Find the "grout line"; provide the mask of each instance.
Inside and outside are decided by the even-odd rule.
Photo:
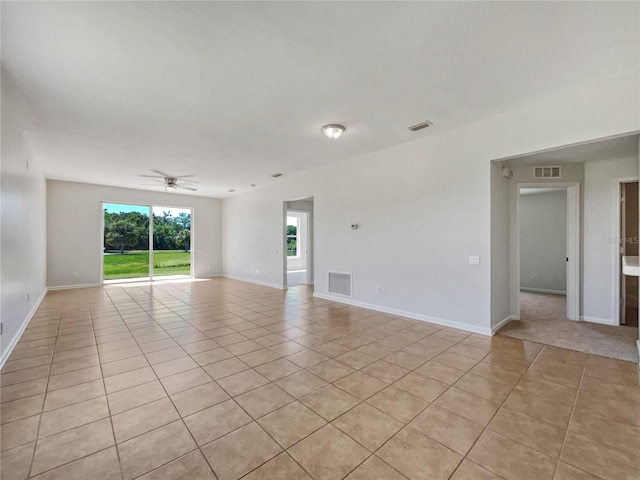
[[[391,465],[390,465],[382,459],[375,454],[379,451],[394,438],[403,430],[406,428],[410,428],[410,423],[412,422],[426,410],[441,396],[449,390],[449,389],[453,385],[449,385],[445,390],[430,402],[412,393],[398,387],[395,387],[408,394],[416,397],[428,403],[428,405],[422,409],[407,422],[401,422],[405,424],[396,432],[392,435],[367,457],[348,474],[352,472],[369,459],[373,456],[375,456],[386,464],[390,466],[393,470],[398,471]],[[468,336],[459,340],[452,345],[448,347],[443,351],[435,355],[428,360],[425,361],[394,382],[383,389],[383,390],[391,386],[394,386],[395,383],[403,378],[404,378],[410,374],[415,372],[419,367],[420,368],[430,361],[431,361],[438,356],[443,353],[447,351],[460,343],[465,340]],[[403,349],[414,344],[418,343],[425,338],[430,337],[444,328],[449,328],[447,327],[442,327],[441,329],[437,330],[415,342],[404,346],[392,353],[400,351],[404,351]],[[418,431],[422,435],[434,441],[456,454],[459,455],[457,452],[455,452],[447,446],[429,437]],[[390,417],[395,419],[395,417],[391,417],[391,415],[385,413],[378,409],[373,405],[366,403],[370,406]],[[369,397],[361,403],[365,403],[371,398],[381,391],[380,391]],[[350,438],[361,446],[361,444],[354,439],[345,432],[344,433]],[[476,365],[481,361],[482,360],[477,360]],[[349,412],[344,412],[341,416],[343,415]],[[367,451],[368,449],[362,445]],[[441,336],[437,338],[442,338]],[[444,383],[443,381],[439,383]],[[454,470],[452,474],[456,471]],[[356,407],[353,407],[351,410]],[[488,355],[488,353],[484,356]],[[387,357],[383,357],[383,359],[385,358]],[[412,327],[407,327],[410,328]],[[365,368],[367,367],[362,367]],[[407,367],[402,367],[405,368]],[[436,379],[431,379],[434,380]]]
[[[52,355],[51,362],[49,366],[49,375],[48,375],[43,397],[39,420],[33,447],[31,459],[27,475],[28,479],[31,475],[32,471],[38,444],[40,431],[42,423],[42,418],[44,414],[44,408],[46,400],[48,395],[48,391],[49,381],[51,377],[51,367],[55,353],[55,345],[57,341],[57,335],[56,338],[56,342],[54,342],[54,351]],[[59,333],[60,326],[62,319],[62,313],[64,310],[64,302],[63,300],[62,308],[58,322],[57,330]]]
[[[117,295],[123,299],[128,296],[128,300],[123,300],[120,305],[125,305],[121,310],[117,308],[118,300],[113,299],[109,292],[112,289],[106,288],[103,289],[104,295],[109,298],[110,305],[113,305],[119,319],[117,321],[122,323],[122,325],[117,325],[126,328],[135,344],[141,351],[145,359],[147,359],[147,355],[140,347],[137,338],[133,336],[132,330],[126,320],[132,320],[138,318],[142,319],[138,322],[132,321],[131,324],[147,322],[152,322],[165,333],[166,333],[173,342],[185,352],[186,356],[193,360],[192,355],[187,352],[184,347],[203,340],[196,340],[198,341],[183,344],[176,341],[176,338],[185,337],[195,334],[195,332],[182,335],[175,337],[169,333],[172,329],[167,330],[164,326],[181,321],[186,323],[192,328],[196,330],[200,333],[211,329],[200,330],[201,327],[209,326],[212,323],[220,323],[220,325],[235,331],[234,327],[232,326],[241,324],[245,327],[248,323],[254,325],[254,328],[263,328],[269,331],[268,335],[279,335],[285,339],[284,343],[292,341],[292,342],[297,343],[295,339],[291,339],[282,335],[283,331],[284,330],[274,331],[267,327],[274,325],[278,325],[285,324],[290,325],[292,329],[297,328],[307,332],[304,337],[314,335],[322,338],[323,333],[333,328],[322,321],[326,316],[330,314],[330,303],[309,301],[307,298],[305,303],[293,303],[297,299],[286,300],[283,307],[281,300],[271,302],[267,302],[263,304],[254,300],[254,302],[250,305],[254,308],[250,308],[239,306],[242,302],[243,298],[245,298],[249,295],[253,295],[253,288],[250,293],[247,289],[239,294],[232,294],[231,297],[233,301],[220,301],[221,308],[225,309],[225,315],[233,315],[233,317],[229,317],[221,320],[215,320],[208,322],[201,323],[202,320],[208,318],[206,314],[206,308],[212,308],[210,304],[206,304],[206,302],[198,302],[195,304],[187,303],[180,300],[177,298],[192,298],[193,292],[180,289],[181,288],[170,288],[171,293],[161,291],[160,298],[152,293],[148,293],[149,288],[141,287],[137,287],[129,291],[125,290]],[[52,377],[51,370],[56,351],[55,351],[60,335],[60,331],[63,325],[65,325],[65,331],[69,330],[69,332],[76,328],[80,328],[84,325],[80,325],[76,327],[70,327],[67,325],[83,322],[80,320],[75,320],[76,316],[80,319],[84,314],[82,309],[76,309],[71,308],[68,312],[75,312],[71,315],[64,317],[65,303],[69,302],[67,295],[63,295],[61,304],[58,308],[60,311],[57,322],[57,328],[58,334],[54,337],[48,337],[51,338],[55,338],[53,345],[53,351],[51,354],[51,360],[49,366],[49,374],[47,378],[47,384],[45,390],[45,395],[43,399],[43,405],[41,409],[39,423],[31,459],[31,464],[29,472],[30,473],[33,466],[40,428],[42,420],[42,416],[44,413],[44,405],[48,392],[49,379]],[[349,313],[354,311],[358,312],[362,309],[355,309],[351,307],[345,307],[343,311],[346,312],[344,321],[352,324],[357,324],[358,328],[356,330],[326,341],[312,347],[301,345],[303,347],[308,351],[314,352],[316,348],[327,343],[335,342],[341,338],[345,338],[354,335],[362,334],[366,329],[375,328],[383,325],[385,320],[389,320],[385,317],[378,317],[374,313],[357,318],[351,319]],[[357,469],[361,464],[365,462],[378,451],[388,442],[397,435],[397,433],[410,426],[410,424],[416,417],[420,415],[434,403],[438,398],[446,393],[451,387],[456,385],[457,382],[471,372],[472,369],[486,359],[487,356],[494,350],[492,349],[479,360],[461,355],[467,358],[469,358],[475,362],[474,366],[466,370],[464,374],[452,384],[448,385],[446,389],[439,395],[434,398],[432,402],[428,402],[427,406],[415,415],[408,422],[400,421],[403,425],[401,428],[377,449],[366,457],[365,460],[358,465],[353,469]],[[458,340],[427,360],[424,361],[419,365],[412,369],[408,369],[407,373],[388,385],[385,381],[385,386],[380,390],[371,395],[367,398],[363,400],[358,399],[359,401],[355,406],[347,410],[337,417],[338,418],[366,402],[371,398],[380,392],[392,386],[404,377],[413,373],[427,363],[434,360],[436,357],[448,351],[473,336],[469,334]],[[97,352],[99,362],[98,366],[100,369],[103,386],[105,393],[105,399],[107,402],[107,406],[109,414],[109,417],[112,428],[112,434],[114,438],[114,446],[116,449],[116,453],[118,456],[119,465],[122,473],[122,464],[120,463],[119,452],[115,436],[111,411],[108,400],[108,395],[106,389],[106,384],[103,369],[103,364],[100,360],[102,355],[98,348],[97,341],[94,319],[93,318],[91,308],[91,299],[88,298],[89,309],[89,313],[91,320],[91,331],[93,335],[93,340],[96,341],[95,348]],[[488,428],[491,421],[495,416],[503,407],[505,402],[520,383],[525,375],[542,354],[542,352],[548,347],[542,343],[542,347],[534,359],[534,360],[530,362],[526,369],[521,373],[518,380],[511,389],[499,405],[497,410],[496,410],[487,424],[468,450],[466,454],[462,456],[464,460],[477,441]],[[181,319],[174,322],[166,322],[165,324],[161,324],[154,318],[153,313],[154,308],[152,306],[158,303]],[[188,455],[198,449],[204,457],[204,455],[184,421],[184,417],[180,413],[173,402],[173,400],[162,383],[152,366],[149,366],[153,372],[155,377],[154,381],[158,381],[175,409],[184,428],[186,428],[194,442],[197,448],[184,455]],[[348,353],[357,351],[360,348],[373,343],[381,339],[399,332],[401,332],[411,328],[419,323],[418,321],[414,321],[409,326],[403,327],[394,327],[394,328],[400,328],[395,332],[389,333],[385,333],[373,339],[368,339],[367,343],[355,347],[346,345],[350,349]],[[241,316],[244,314],[248,316],[254,313],[244,313],[247,311],[263,315],[260,309],[265,310],[263,306],[275,316],[270,317],[273,321],[268,323],[260,322],[263,324],[256,323],[252,320],[247,319]],[[409,347],[407,346],[418,344],[426,338],[435,335],[445,327],[438,326],[439,328],[427,335],[421,337],[417,340],[408,345],[397,346],[391,346],[394,350],[393,352],[381,358],[377,358],[373,363],[386,359],[387,356],[397,352],[403,351],[403,349]],[[278,446],[279,444],[258,422],[259,419],[253,419],[252,415],[247,415],[252,419],[249,423],[235,429],[212,441],[213,442],[218,440],[243,427],[252,423],[256,423]],[[241,395],[255,390],[264,386],[272,384],[277,387],[280,388],[275,382],[279,380],[296,374],[303,371],[313,374],[307,370],[315,365],[312,366],[305,368],[281,378],[273,381],[269,380],[267,384],[258,386],[240,394]],[[288,451],[289,449],[306,438],[319,430],[317,429],[300,439],[294,444],[283,450],[288,455],[304,470],[304,468],[292,457]],[[311,332],[304,329],[309,326],[318,321],[317,325],[324,327],[319,330]],[[295,311],[300,315],[294,323],[289,323],[291,320],[292,313],[286,313],[292,310]],[[241,405],[239,405],[236,399],[239,395],[229,397],[239,408],[248,413]],[[135,438],[155,430],[163,427],[168,424],[165,424],[131,438]],[[586,360],[582,367],[582,372],[579,384],[580,385],[585,374]],[[181,456],[154,468],[153,471],[184,456],[183,454]],[[343,364],[338,360],[335,359],[341,355],[328,357],[328,359],[323,361],[331,360]],[[312,392],[310,392],[302,397],[293,399],[295,401],[300,402],[300,398],[319,391],[321,389],[317,389]],[[229,324],[222,323],[234,319],[234,317],[240,320],[238,322]],[[336,382],[327,382],[327,384],[321,388],[331,385],[342,390],[339,386],[333,384]],[[571,412],[571,418],[575,410],[575,405],[577,401],[577,393],[574,401],[574,405]],[[568,425],[565,431],[565,439],[561,451],[561,453],[568,434],[569,428]],[[186,318],[183,318],[179,313],[174,312],[172,308],[179,309]],[[281,356],[275,360],[285,359],[297,353],[294,353],[290,355]],[[222,388],[222,390],[226,392],[226,390],[219,384],[217,380],[212,379],[212,383],[214,383]],[[319,428],[323,428],[330,423],[334,428],[338,428],[331,423],[337,419],[334,419]],[[264,296],[265,300],[272,297],[271,295],[259,295],[260,300]],[[69,386],[71,387],[95,381],[96,380],[89,380],[89,381]],[[208,374],[202,365],[196,362],[198,368],[204,371]],[[353,373],[357,371],[361,371],[369,366],[369,364],[361,368],[355,369]],[[243,332],[251,329],[245,329],[236,333],[244,337]],[[87,347],[83,346],[62,351],[70,351]],[[256,368],[261,365],[257,365],[249,368],[251,370],[257,372]],[[268,349],[275,346],[265,347],[261,345],[259,350]],[[206,334],[203,334],[210,340],[217,344],[217,342]],[[231,304],[232,305],[238,306],[232,310],[227,310]],[[258,468],[265,463],[273,459],[276,455],[275,455],[256,468]],[[102,318],[113,318],[115,322],[115,315],[111,315]],[[184,392],[199,387],[197,386],[181,391]],[[231,358],[239,359],[240,355],[233,355]],[[351,437],[345,432],[342,432],[357,443],[359,443]],[[408,394],[420,398],[422,397],[417,396],[410,392],[406,392]],[[76,302],[70,302],[69,305],[72,306],[76,305]],[[253,319],[256,320],[263,320],[262,316]],[[70,463],[80,459],[80,457],[64,464]],[[559,457],[556,463],[556,470],[560,461]],[[125,360],[127,359],[119,359],[117,360],[111,360],[113,362]],[[250,341],[255,341],[255,338],[246,338]],[[72,344],[74,341],[63,342],[63,344],[67,343]],[[374,406],[367,403],[370,406],[375,409],[381,411]],[[166,361],[169,362],[181,359],[174,359]],[[143,384],[139,384],[129,388],[137,387]],[[127,318],[123,317],[124,312],[126,312]],[[435,348],[440,348],[438,347],[430,347],[429,345],[425,345],[426,347]],[[147,405],[154,402],[148,402],[142,406]],[[310,410],[317,414],[312,408],[304,406],[311,409]],[[281,410],[282,406],[273,411]],[[289,309],[290,305],[297,307]],[[309,307],[304,309],[300,308],[302,306]],[[259,418],[261,418],[272,413],[271,412]],[[84,297],[89,297],[85,292]],[[71,370],[73,371],[63,373],[69,373],[78,370]],[[81,289],[81,293],[85,291],[85,289]],[[73,319],[73,321],[65,321],[65,320]],[[36,326],[34,323],[34,328],[41,328]],[[122,340],[114,340],[115,343]],[[99,452],[94,452],[89,455],[92,455]],[[63,465],[60,465],[53,468],[58,468]],[[69,333],[70,337],[75,334]],[[222,348],[226,350],[226,347],[219,346]],[[33,379],[27,381],[38,380],[40,379]],[[65,405],[64,407],[57,407],[59,408],[63,408],[69,405]],[[437,337],[442,338],[446,340],[446,337]],[[376,378],[378,380],[375,376],[371,375],[372,378]],[[247,475],[252,472],[248,472],[244,475]],[[177,374],[183,373],[185,372],[177,372]],[[462,462],[461,461],[456,469],[457,469]],[[171,298],[176,299],[172,302]],[[51,321],[47,321],[47,323],[52,323]],[[77,359],[68,359],[72,361]],[[124,374],[129,372],[120,372]],[[286,405],[289,405],[294,402],[291,402]],[[212,442],[210,442],[205,445],[209,445]],[[101,307],[99,310],[104,311]],[[119,390],[120,392],[127,389]],[[303,301],[306,299],[298,299]],[[397,319],[401,317],[393,317]],[[108,329],[112,327],[104,327]],[[148,327],[140,327],[144,329]],[[77,357],[81,359],[85,357]],[[200,409],[198,412],[203,410],[205,409]],[[188,328],[186,327],[178,327],[181,328]],[[88,333],[86,332],[78,332],[81,333]],[[473,344],[468,346],[473,347]],[[32,357],[24,357],[27,358],[34,358]],[[197,412],[192,412],[190,415],[192,414]],[[438,444],[442,445],[439,441]],[[82,312],[80,313],[74,313],[76,312]],[[192,323],[193,320],[196,323]],[[387,415],[385,412],[381,412]],[[519,444],[521,442],[515,442]]]
[[[143,473],[142,475],[146,475],[148,473],[164,466],[182,457],[191,453],[197,449],[199,450],[197,443],[195,439],[187,427],[179,411],[176,407],[173,401],[160,380],[155,371],[152,367],[147,367],[150,368],[156,378],[146,383],[150,383],[157,380],[166,395],[165,399],[166,398],[170,401],[175,411],[179,418],[178,419],[162,425],[156,427],[148,431],[141,433],[122,442],[118,443],[115,434],[115,429],[113,432],[114,436],[114,440],[116,451],[118,456],[118,460],[121,473],[124,479],[124,474],[118,446],[119,445],[146,434],[159,429],[165,427],[170,424],[180,421],[182,425],[190,435],[196,447],[196,449],[190,451],[176,458],[174,458],[164,463],[153,468],[153,469]],[[128,330],[137,346],[141,351],[146,360],[146,356],[140,347],[140,345],[137,340],[133,335],[127,323],[123,321]],[[141,405],[137,406],[127,410],[128,411],[147,405],[154,402],[154,401]],[[111,423],[113,428],[113,423],[112,416],[110,416]],[[135,387],[140,385],[135,385],[129,388]],[[105,393],[106,391],[106,384],[105,386]],[[162,330],[164,330],[161,326]]]
[[[564,436],[554,471],[554,478],[557,471],[562,457],[562,453],[564,450],[566,442],[569,432],[571,424],[580,392],[580,386],[582,383],[586,368],[586,364],[588,359],[588,353],[584,361],[578,385],[576,389],[576,393],[572,407],[570,417],[566,427]]]
[[[507,394],[494,413],[491,418],[483,428],[482,432],[477,437],[464,455],[463,458],[451,475],[452,477],[466,458],[467,459],[468,454],[471,452],[478,441],[487,430],[493,419],[502,408],[504,404],[516,388],[529,369],[541,355],[544,347],[539,350],[539,351],[535,358],[530,362],[528,366],[520,376],[518,380]],[[482,468],[492,473],[501,478],[504,478],[496,472],[493,471],[483,465],[478,465]],[[484,360],[493,350],[492,350],[479,361],[478,364]],[[521,445],[520,442],[515,442]]]
[[[106,403],[109,416],[109,423],[111,426],[111,431],[113,439],[113,447],[115,450],[116,456],[118,463],[118,468],[123,479],[124,477],[124,473],[122,467],[122,462],[121,462],[119,449],[117,447],[117,442],[115,433],[115,429],[113,425],[113,417],[111,413],[111,408],[109,402],[107,391],[106,382],[104,375],[100,353],[100,352],[96,344],[96,348],[98,357],[98,364],[100,369],[102,380],[104,392],[104,398]],[[94,325],[93,317],[91,317],[92,329],[93,329],[94,339],[97,342]],[[91,307],[90,309],[90,316],[91,314]]]

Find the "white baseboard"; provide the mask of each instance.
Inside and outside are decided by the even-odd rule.
[[[66,285],[56,286],[51,286],[47,287],[49,291],[56,290],[72,289],[81,288],[86,288],[99,287],[104,286],[100,283],[92,283],[90,284]]]
[[[485,328],[454,321],[396,309],[358,301],[343,297],[335,296],[330,294],[314,293],[313,296],[319,298],[377,311],[431,323],[439,325],[458,329],[489,336],[493,334],[490,328]]]
[[[282,285],[274,284],[244,277],[234,275],[222,274],[222,277],[240,281],[268,287],[283,290],[286,288]]]
[[[503,327],[511,321],[516,319],[514,315],[509,315],[503,319],[491,328],[492,334],[494,335]]]
[[[582,321],[601,324],[617,326],[619,322],[616,322],[612,319],[595,317],[585,316],[581,316],[579,321]]]
[[[213,278],[217,278],[224,277],[224,275],[219,273],[218,274],[214,274],[204,275],[194,276],[195,279],[202,279]]]
[[[522,291],[534,293],[552,294],[559,295],[565,295],[566,297],[567,292],[563,291],[547,289],[536,288],[524,287],[521,286],[520,290]]]
[[[22,336],[28,325],[38,309],[41,303],[45,297],[49,289],[46,286],[39,298],[35,302],[33,307],[23,322],[19,330],[9,344],[6,349],[2,352],[2,356],[0,358],[0,370],[2,368]]]

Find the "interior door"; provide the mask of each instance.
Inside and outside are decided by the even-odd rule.
[[[638,189],[638,182],[621,183],[620,222],[621,229],[620,236],[620,257],[625,256],[638,256],[639,252],[638,240],[639,234]],[[620,270],[620,320],[622,325],[638,326],[638,277],[622,275]],[[622,265],[622,257],[619,264]]]

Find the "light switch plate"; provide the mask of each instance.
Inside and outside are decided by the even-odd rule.
[[[469,265],[478,266],[480,265],[480,256],[469,256]]]

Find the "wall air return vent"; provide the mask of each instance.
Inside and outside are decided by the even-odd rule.
[[[535,166],[534,169],[534,178],[561,178],[561,166]]]
[[[328,272],[328,289],[329,293],[333,293],[350,297],[352,296],[352,277],[351,273]]]

